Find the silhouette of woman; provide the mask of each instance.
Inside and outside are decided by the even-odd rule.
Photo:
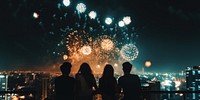
[[[114,76],[114,70],[112,66],[113,65],[107,64],[104,69],[102,77],[99,79],[99,91],[102,95],[102,99],[105,100],[117,100],[116,94],[118,89],[117,86],[117,82],[115,77]]]
[[[93,90],[96,90],[97,87],[96,82],[96,81],[93,74],[92,75],[92,71],[88,63],[82,63],[78,72],[75,77],[78,81],[78,90],[79,88],[78,95],[78,100],[92,100],[93,95],[92,97]]]

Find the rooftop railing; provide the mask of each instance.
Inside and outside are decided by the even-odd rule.
[[[171,94],[169,95],[181,94],[181,98],[177,99],[180,100],[188,100],[188,99],[187,99],[188,94],[198,94],[198,96],[200,95],[200,91],[142,91],[142,100],[162,100],[164,99],[160,96],[165,95]],[[32,98],[31,99],[29,98],[28,100],[36,100],[35,96],[37,95],[35,91],[0,91],[0,95],[15,94],[28,95],[32,94]],[[98,93],[95,93],[94,96],[94,100],[102,100],[101,97],[102,96]],[[172,98],[165,99],[168,100],[178,100],[176,99],[172,97]],[[119,95],[122,96],[118,98],[122,98],[123,95]],[[54,100],[52,97],[50,100]],[[193,99],[189,99],[190,100],[194,100]],[[197,100],[200,98],[196,99]]]
[[[142,91],[143,97],[145,100],[146,100],[146,97],[147,99],[149,94],[151,96],[152,94],[155,98],[157,94],[158,98],[159,98],[160,95],[163,94],[161,95],[166,94],[174,95],[177,94],[181,94],[182,100],[187,100],[187,94],[189,98],[190,95],[191,96],[193,96],[189,94],[198,94],[198,99],[200,99],[200,91]],[[155,99],[158,100],[159,100],[159,99]],[[197,98],[195,99],[197,100]],[[176,100],[175,98],[174,100]],[[190,100],[192,99],[188,99]],[[190,97],[191,98],[193,97]]]

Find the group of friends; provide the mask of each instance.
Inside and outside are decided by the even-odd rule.
[[[122,65],[122,69],[124,73],[124,75],[120,77],[119,77],[118,81],[114,76],[114,70],[111,64],[106,64],[104,68],[103,73],[101,77],[98,81],[98,87],[96,81],[89,64],[87,63],[82,63],[77,73],[74,77],[69,76],[72,66],[73,65],[69,62],[64,62],[60,67],[62,74],[61,76],[56,77],[55,82],[55,96],[56,100],[93,100],[93,98],[94,94],[98,93],[102,95],[102,100],[141,100],[141,84],[138,75],[132,74],[130,74],[132,68],[132,64],[128,62],[124,62]]]

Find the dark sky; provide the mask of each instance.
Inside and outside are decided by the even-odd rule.
[[[134,24],[137,32],[139,36],[137,43],[138,48],[140,52],[138,57],[133,63],[140,68],[143,66],[145,61],[148,60],[152,61],[152,66],[145,70],[152,71],[171,71],[171,72],[183,70],[188,66],[199,65],[200,58],[200,40],[199,42],[200,34],[200,7],[199,3],[192,0],[85,0],[87,6],[93,8],[99,12],[103,15],[109,14],[114,16],[121,17],[125,15],[131,15]],[[0,26],[0,68],[5,69],[14,68],[11,66],[31,66],[27,68],[34,68],[40,66],[47,65],[50,63],[56,63],[56,61],[48,52],[48,48],[52,47],[46,43],[54,45],[53,40],[49,40],[48,38],[41,29],[38,24],[38,21],[33,18],[32,15],[34,11],[39,11],[42,9],[47,9],[51,12],[51,6],[55,6],[60,1],[56,0],[5,0],[1,2],[1,7]],[[79,2],[78,0],[74,0],[74,2]]]

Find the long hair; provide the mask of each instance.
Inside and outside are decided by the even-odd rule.
[[[105,78],[109,78],[114,77],[114,70],[112,66],[113,65],[107,64],[106,65],[104,68],[103,74],[102,77]]]
[[[94,85],[93,81],[94,75],[93,77],[92,71],[88,63],[82,63],[79,69],[78,74],[84,75],[83,76],[90,87],[92,87]],[[95,82],[95,84],[96,84],[96,83]]]
[[[82,63],[79,69],[78,73],[82,74],[83,75],[87,75],[92,74],[92,71],[88,63]]]

